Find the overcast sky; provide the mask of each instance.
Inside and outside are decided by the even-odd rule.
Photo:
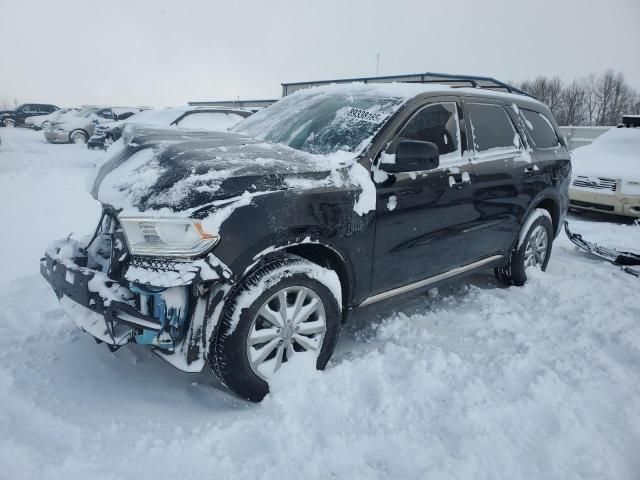
[[[50,102],[65,106],[84,104],[141,105],[163,106],[184,104],[189,100],[244,98],[273,98],[280,95],[280,82],[375,75],[376,54],[380,52],[380,73],[387,75],[429,71],[486,75],[505,80],[520,80],[540,74],[557,75],[566,80],[611,68],[622,71],[633,86],[640,91],[640,0],[545,0],[331,1],[200,1],[150,0],[146,1],[0,0],[0,102]]]

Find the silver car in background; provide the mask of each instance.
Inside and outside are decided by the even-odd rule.
[[[224,131],[233,126],[252,114],[252,111],[241,108],[213,107],[171,107],[163,109],[142,111],[125,120],[115,121],[97,125],[87,144],[89,149],[105,149],[113,142],[119,139],[125,126],[129,124],[136,124],[167,128],[198,129],[212,131]]]
[[[120,120],[128,117],[143,110],[143,108],[137,107],[89,107],[79,111],[75,114],[61,116],[51,121],[47,127],[43,131],[46,140],[51,143],[76,143],[85,144],[94,132],[95,126],[100,122],[108,122]]]

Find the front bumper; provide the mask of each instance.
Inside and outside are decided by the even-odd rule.
[[[635,218],[640,218],[640,196],[634,195],[625,195],[617,193],[613,194],[609,193],[602,193],[576,188],[569,188],[570,208],[582,210],[630,217]]]
[[[129,343],[143,344],[152,347],[154,352],[180,370],[191,372],[200,371],[206,363],[208,343],[217,319],[211,314],[222,301],[229,286],[223,271],[219,270],[220,275],[207,268],[207,278],[201,271],[207,258],[196,262],[187,262],[179,268],[166,264],[159,268],[158,263],[146,265],[139,262],[127,268],[119,281],[111,278],[101,271],[87,267],[89,259],[81,243],[68,239],[56,243],[49,248],[40,262],[40,270],[42,275],[52,287],[63,309],[79,328],[93,336],[99,343],[104,342],[113,350]],[[145,278],[145,285],[126,278]],[[206,264],[213,269],[223,266]]]

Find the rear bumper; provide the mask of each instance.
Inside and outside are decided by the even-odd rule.
[[[575,188],[570,188],[569,192],[570,200],[570,208],[630,217],[636,218],[640,218],[640,196],[633,195],[611,194],[607,194],[583,190]]]

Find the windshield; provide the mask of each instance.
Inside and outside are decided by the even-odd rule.
[[[331,86],[303,90],[284,98],[244,120],[231,130],[240,133],[315,154],[331,154],[340,150],[358,154],[358,147],[375,134],[392,114],[404,103],[405,99],[386,95],[375,89],[351,85],[331,85]]]

